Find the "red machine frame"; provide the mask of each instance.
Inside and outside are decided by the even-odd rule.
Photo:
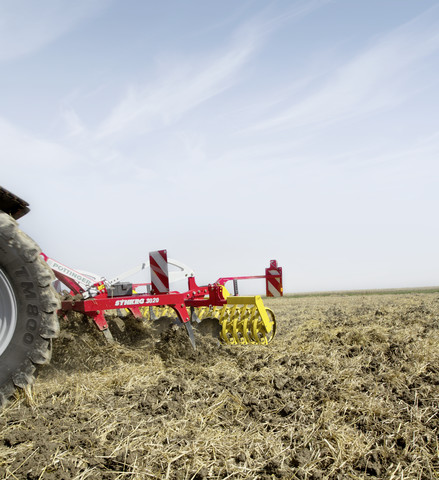
[[[83,313],[92,318],[97,327],[110,341],[112,339],[105,316],[105,311],[109,310],[128,309],[137,317],[143,317],[140,308],[145,307],[170,307],[176,312],[178,320],[185,325],[192,343],[195,347],[192,329],[189,321],[194,313],[194,308],[203,307],[223,306],[227,304],[228,293],[223,286],[229,281],[234,281],[235,295],[237,295],[237,280],[267,278],[267,275],[251,276],[226,277],[218,279],[216,283],[205,286],[198,286],[193,275],[188,277],[188,288],[187,292],[170,291],[155,293],[154,286],[148,283],[129,284],[131,288],[130,294],[114,296],[109,293],[108,282],[102,280],[94,283],[88,290],[84,290],[72,277],[72,272],[76,275],[82,275],[72,269],[67,268],[63,269],[71,274],[70,275],[54,269],[54,273],[58,280],[69,288],[73,298],[62,302],[61,310],[65,312],[72,310]],[[166,249],[149,254],[161,254],[167,263],[167,254]],[[148,293],[135,293],[139,287],[146,287]],[[43,259],[55,262],[42,252]],[[157,267],[155,263],[154,268],[157,272]],[[168,275],[167,268],[165,274]]]

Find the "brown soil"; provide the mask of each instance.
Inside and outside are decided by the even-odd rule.
[[[112,331],[119,343],[110,347],[89,322],[76,314],[63,321],[61,337],[54,343],[52,364],[42,370],[33,391],[20,393],[12,404],[0,413],[0,479],[78,479],[278,479],[439,479],[439,294],[435,294],[277,299],[264,302],[276,313],[279,326],[278,336],[269,347],[224,347],[213,339],[197,336],[198,349],[194,352],[183,329],[167,328],[160,333],[130,317],[110,320]]]

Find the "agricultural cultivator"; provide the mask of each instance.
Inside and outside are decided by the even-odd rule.
[[[193,271],[182,263],[175,260],[168,259],[166,250],[150,252],[149,259],[151,283],[138,283],[122,282],[123,279],[146,268],[146,263],[110,280],[91,273],[70,268],[52,259],[43,253],[41,255],[53,271],[58,280],[70,289],[71,298],[62,302],[61,311],[66,312],[71,310],[83,313],[92,318],[109,342],[114,341],[105,317],[105,312],[127,310],[138,318],[156,321],[173,317],[175,323],[185,327],[193,347],[195,348],[195,339],[192,326],[197,325],[208,319],[216,319],[217,332],[221,342],[231,345],[260,344],[267,344],[271,342],[276,332],[276,324],[273,312],[265,308],[260,296],[238,296],[238,280],[257,278],[266,278],[267,295],[273,296],[273,284],[280,286],[279,290],[274,290],[276,294],[282,295],[282,272],[273,259],[265,275],[249,277],[227,277],[218,279],[215,283],[204,286],[197,285]],[[171,283],[187,278],[188,288],[183,292],[169,290]],[[226,288],[225,283],[233,281],[235,295],[231,295]],[[169,266],[176,267],[176,271],[170,271]]]
[[[272,341],[276,332],[276,320],[272,311],[265,308],[260,296],[238,296],[238,281],[259,278],[265,279],[267,296],[279,296],[283,295],[282,282],[282,270],[273,259],[263,275],[239,277],[224,277],[206,286],[198,286],[192,270],[180,262],[168,259],[166,250],[151,252],[149,257],[150,283],[131,283],[124,280],[145,269],[146,263],[111,280],[85,271],[72,269],[42,253],[37,244],[20,230],[16,221],[30,210],[25,201],[0,186],[0,406],[6,403],[17,387],[28,388],[33,382],[36,365],[49,363],[51,355],[51,342],[59,333],[58,315],[71,311],[81,312],[91,318],[109,342],[114,341],[105,317],[106,312],[112,311],[122,316],[129,312],[140,319],[157,322],[164,318],[185,328],[195,349],[193,326],[210,326],[209,331],[218,335],[220,342],[231,345],[242,345],[253,344],[266,345]],[[187,290],[181,292],[170,289],[173,283],[187,279]],[[60,290],[67,289],[69,295],[61,302],[53,286]],[[226,288],[227,282],[233,282],[233,296]]]

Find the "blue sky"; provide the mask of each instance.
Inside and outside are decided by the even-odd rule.
[[[167,248],[169,255],[191,266],[202,284],[222,276],[260,274],[274,257],[284,269],[284,285],[287,292],[439,285],[438,166],[439,140],[439,2],[424,0],[191,1],[3,0],[0,4],[0,150],[1,184],[29,201],[33,211],[20,221],[23,229],[39,242],[45,252],[63,263],[111,277],[143,261],[150,250]],[[243,286],[241,291],[261,293],[264,289],[262,281]]]

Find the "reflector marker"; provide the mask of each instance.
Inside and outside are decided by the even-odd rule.
[[[269,281],[267,283],[267,287],[270,294],[270,295],[267,296],[274,296],[272,297],[280,296],[280,293],[277,287],[278,286],[272,285],[274,284]]]
[[[150,252],[150,269],[151,275],[152,291],[157,294],[160,293],[168,293],[169,291],[168,262],[167,264],[167,251],[165,250]]]
[[[266,269],[266,295],[269,297],[274,297],[283,296],[282,273],[282,268],[277,266],[277,260],[270,260],[270,267]]]

